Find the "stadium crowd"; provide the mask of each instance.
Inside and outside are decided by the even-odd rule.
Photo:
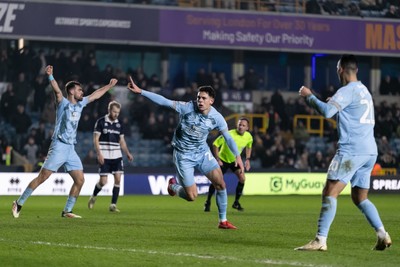
[[[210,84],[217,90],[216,108],[226,115],[232,112],[222,104],[221,90],[234,89],[248,89],[257,90],[258,76],[250,70],[237,81],[227,81],[223,73],[207,73],[204,68],[199,68],[196,78],[183,89],[176,89],[167,82],[163,85],[156,74],[149,75],[140,68],[124,70],[115,68],[109,63],[103,70],[98,66],[94,52],[90,51],[86,55],[81,51],[68,52],[56,49],[47,55],[43,50],[34,51],[27,47],[17,53],[9,54],[6,49],[2,51],[2,62],[0,72],[0,81],[7,84],[6,90],[2,93],[0,101],[0,144],[1,164],[4,164],[6,147],[10,145],[34,165],[44,160],[50,143],[55,119],[53,96],[47,80],[44,75],[44,67],[49,64],[56,66],[54,75],[60,83],[60,88],[68,80],[80,80],[84,85],[85,94],[88,95],[96,89],[97,85],[104,84],[113,77],[117,78],[120,86],[127,86],[127,76],[131,75],[140,87],[149,90],[156,90],[168,98],[186,101],[195,99],[196,86]],[[280,91],[276,90],[270,98],[264,97],[260,105],[255,107],[252,113],[263,114],[269,118],[268,131],[261,132],[256,122],[252,132],[254,139],[252,160],[255,167],[282,169],[304,169],[309,170],[326,169],[335,151],[337,135],[331,124],[326,123],[324,137],[316,137],[308,133],[302,120],[293,128],[293,119],[296,114],[316,114],[307,106],[302,98],[289,98],[285,100]],[[124,109],[129,111],[122,114],[121,118],[126,124],[138,127],[143,139],[164,139],[165,146],[170,148],[170,143],[177,120],[175,113],[145,102],[142,96],[136,96],[130,100],[130,106]],[[375,129],[379,152],[378,162],[385,168],[400,168],[400,107],[397,102],[392,104],[383,101],[375,104],[376,122]],[[84,110],[78,131],[92,133],[96,118],[106,113],[108,103],[114,98],[108,93],[93,105]],[[84,163],[95,164],[95,156],[92,151],[85,151]],[[333,86],[321,92],[321,97],[325,99],[333,94]],[[400,88],[392,85],[391,89],[380,93],[398,94]],[[130,129],[125,133],[127,140],[132,133]],[[164,164],[171,165],[170,161]]]

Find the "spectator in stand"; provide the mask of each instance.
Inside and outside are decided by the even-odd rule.
[[[4,82],[8,81],[9,77],[9,73],[10,63],[8,56],[7,50],[6,49],[2,49],[0,52],[0,82]]]
[[[388,95],[392,92],[392,88],[393,82],[391,76],[387,74],[388,75],[385,75],[383,79],[382,79],[380,84],[379,91],[381,95]]]
[[[356,3],[352,2],[348,5],[348,9],[347,12],[348,16],[357,16],[357,17],[361,16],[361,12],[359,7]]]
[[[377,143],[378,145],[378,150],[380,155],[382,155],[386,153],[389,153],[392,149],[390,144],[386,136],[382,136],[378,141]]]
[[[104,81],[108,81],[112,78],[115,77],[114,70],[113,66],[111,64],[107,64],[105,68],[100,74],[100,83],[104,83]]]
[[[36,130],[35,141],[35,143],[39,145],[40,149],[42,146],[42,145],[46,138],[47,137],[46,132],[46,126],[44,122],[43,121],[39,121],[39,123],[38,128],[32,128]]]
[[[13,88],[14,90],[17,103],[26,106],[28,97],[32,90],[31,91],[31,87],[29,83],[26,79],[26,76],[24,72],[20,72],[18,75],[18,80],[13,83]]]
[[[391,152],[386,153],[381,156],[380,157],[380,163],[382,168],[398,168],[397,163],[395,155],[393,151],[389,151]]]
[[[97,156],[94,150],[92,149],[90,149],[87,154],[83,160],[83,164],[86,165],[96,165],[97,163]]]
[[[321,8],[317,0],[308,0],[306,3],[306,13],[309,14],[321,14]]]
[[[376,10],[376,0],[360,0],[359,5],[360,9],[363,10]]]
[[[64,52],[60,49],[56,48],[54,52],[48,57],[48,64],[51,65],[56,65],[57,67],[58,68],[54,69],[54,73],[53,75],[60,78],[60,82],[64,82],[66,74],[67,64],[67,59]],[[54,114],[54,109],[50,112]]]
[[[335,92],[335,89],[333,85],[329,85],[326,89],[322,91],[321,96],[322,99],[326,101],[328,98],[333,96]]]
[[[206,73],[206,71],[204,67],[200,67],[202,68],[199,68],[198,72],[197,72],[195,81],[198,86],[203,86],[207,85],[211,86],[213,83],[212,78],[210,74]]]
[[[17,104],[17,109],[12,118],[11,124],[13,125],[16,131],[15,144],[15,146],[16,150],[20,150],[22,148],[22,144],[24,143],[27,136],[27,128],[28,130],[32,123],[31,117],[27,114],[25,110],[25,106],[21,104]]]
[[[33,104],[32,110],[41,113],[44,109],[44,107],[46,99],[46,89],[48,85],[48,82],[44,79],[44,75],[40,75],[36,76],[35,80],[32,84],[32,87],[34,91]]]
[[[223,72],[219,72],[217,76],[218,77],[219,89],[221,90],[225,90],[229,89],[229,85],[226,79],[225,73]]]
[[[34,59],[35,55],[34,51],[32,51],[30,47],[26,46],[19,50],[19,53],[16,59],[17,61],[17,69],[18,73],[24,73],[24,79],[28,80],[32,80],[39,73],[35,70],[34,65]],[[27,94],[27,91],[23,93]],[[17,89],[15,88],[15,89],[17,93]]]
[[[149,88],[152,88],[161,89],[161,83],[159,78],[157,74],[152,74],[149,81],[148,80],[148,84]]]
[[[256,90],[258,89],[259,77],[254,68],[253,67],[249,67],[245,74],[243,76],[239,77],[239,80],[243,80],[244,82],[243,90]]]
[[[390,5],[384,17],[387,18],[394,19],[398,19],[400,17],[399,15],[398,8],[396,6],[392,5]]]
[[[325,170],[326,172],[327,167],[327,163],[325,160],[323,155],[321,151],[318,150],[313,157],[312,157],[310,166],[312,170],[321,170],[319,171]]]
[[[275,90],[275,91],[271,97],[271,105],[272,105],[279,116],[281,123],[280,122],[280,127],[284,130],[288,129],[290,126],[290,125],[287,114],[286,115],[285,103],[284,99],[280,91],[281,90]]]
[[[87,83],[92,82],[95,84],[99,84],[100,71],[95,58],[93,57],[94,58],[90,58],[88,66],[85,67],[83,74],[83,80]]]
[[[5,155],[6,145],[7,147],[4,136],[0,135],[0,165],[4,165],[5,163]]]
[[[55,123],[55,119],[56,117],[54,111],[54,102],[49,98],[47,98],[45,103],[44,108],[41,114],[40,120],[45,121],[43,122],[53,124]]]
[[[322,2],[322,7],[324,11],[331,15],[338,15],[339,13],[338,7],[337,6],[335,2],[336,1],[330,0],[326,0]]]
[[[35,142],[35,140],[33,136],[29,136],[27,142],[23,147],[23,153],[25,157],[26,157],[30,164],[34,165],[37,161],[37,155],[39,151],[39,147]]]
[[[83,65],[81,59],[80,53],[78,51],[74,51],[70,54],[72,55],[67,59],[65,60],[69,63],[66,64],[66,74],[67,72],[66,79],[69,80],[79,80],[83,77],[82,71],[83,73],[82,67]],[[111,77],[107,80],[104,81],[108,82],[112,77]],[[105,78],[104,77],[100,75],[99,77]]]
[[[8,83],[6,89],[6,91],[1,95],[0,104],[0,116],[3,117],[6,122],[10,123],[15,113],[17,104],[17,100],[15,94],[12,83]]]
[[[300,170],[304,170],[309,171],[310,167],[309,162],[309,155],[307,151],[304,151],[300,156],[298,160],[296,162],[294,166],[296,169]]]
[[[393,116],[391,111],[389,110],[386,114],[386,115],[376,121],[377,125],[376,126],[376,130],[374,130],[378,133],[378,137],[381,136],[386,136],[390,141],[395,130],[393,123]]]

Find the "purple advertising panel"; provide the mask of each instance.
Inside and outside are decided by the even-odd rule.
[[[155,172],[153,173],[125,174],[124,177],[124,195],[135,194],[165,195],[168,195],[167,188],[169,179],[174,177],[174,173],[169,173],[165,172],[159,173]],[[210,183],[208,179],[203,175],[199,174],[195,174],[195,181],[197,185],[198,189],[198,194],[206,194],[208,191]],[[237,179],[235,175],[231,173],[227,173],[224,177],[226,182],[227,190],[228,194],[234,194],[237,183]]]
[[[166,22],[160,24],[160,42],[184,46],[183,45],[242,48],[250,48],[264,50],[273,50],[319,52],[349,52],[365,54],[392,54],[399,57],[400,47],[400,21],[383,21],[346,17],[346,18],[334,16],[325,18],[298,15],[286,16],[277,14],[212,12],[192,10],[162,10],[160,16],[160,22]]]
[[[0,37],[20,37],[36,39],[69,40],[111,42],[154,42],[158,42],[158,27],[159,23],[158,18],[159,10],[153,9],[131,8],[107,5],[79,4],[77,2],[71,3],[58,3],[54,1],[53,3],[5,1],[0,1]]]
[[[349,53],[369,55],[400,56],[400,20],[385,20],[340,16],[321,17],[308,15],[253,12],[235,12],[205,9],[189,9],[168,7],[96,3],[60,2],[0,1],[0,38],[21,38],[45,40],[157,45],[162,46],[206,47],[232,49],[251,49],[276,51]]]

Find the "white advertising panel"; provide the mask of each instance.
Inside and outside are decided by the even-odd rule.
[[[16,173],[8,172],[6,173],[0,173],[0,195],[18,195],[22,194],[26,187],[27,187],[31,180],[37,177],[38,173]],[[42,184],[34,191],[32,195],[63,195],[67,196],[73,183],[72,179],[68,173],[54,173]],[[99,174],[88,173],[84,175],[85,181],[80,194],[82,196],[88,196],[92,195],[95,185],[99,179]],[[112,191],[114,184],[114,179],[111,173],[108,177],[108,183],[103,188],[99,195],[110,196],[112,195]],[[120,188],[120,195],[124,195],[124,177],[122,174]]]

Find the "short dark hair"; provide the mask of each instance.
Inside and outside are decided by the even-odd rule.
[[[211,97],[215,99],[215,91],[212,86],[206,85],[207,86],[202,86],[198,88],[198,92],[205,92]]]
[[[237,120],[239,121],[243,121],[243,120],[247,122],[248,125],[250,125],[250,122],[248,118],[244,117],[241,117]]]
[[[69,91],[75,87],[75,86],[79,86],[82,87],[81,83],[80,83],[77,81],[70,81],[66,83],[65,88],[65,89],[67,96],[69,95]]]
[[[358,62],[355,56],[353,55],[345,54],[341,56],[340,61],[340,67],[345,70],[353,71],[357,71],[358,67]]]

